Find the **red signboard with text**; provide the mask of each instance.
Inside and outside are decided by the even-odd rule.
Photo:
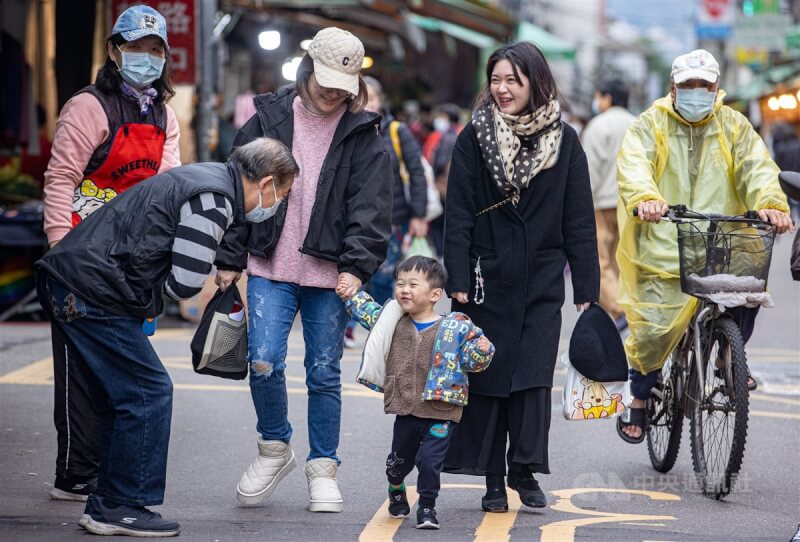
[[[196,0],[111,0],[111,21],[108,28],[113,28],[113,23],[120,14],[130,6],[144,4],[150,6],[160,12],[167,21],[167,34],[173,67],[172,84],[196,84]]]

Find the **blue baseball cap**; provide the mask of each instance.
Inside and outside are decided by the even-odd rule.
[[[149,35],[155,35],[161,38],[166,48],[168,48],[166,19],[156,10],[146,5],[136,5],[125,10],[117,19],[112,29],[112,35],[120,34],[127,41],[134,41]]]

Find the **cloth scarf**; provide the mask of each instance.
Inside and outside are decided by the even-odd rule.
[[[148,87],[140,91],[125,81],[122,81],[121,86],[121,91],[124,96],[138,103],[141,115],[145,116],[148,112],[158,94],[157,90],[152,87]]]
[[[560,118],[560,108],[557,100],[552,100],[532,113],[516,116],[502,113],[495,103],[480,106],[473,112],[472,121],[476,131],[483,158],[494,180],[501,192],[509,197],[514,205],[518,204],[521,192],[540,171],[553,167],[558,162],[563,127]]]

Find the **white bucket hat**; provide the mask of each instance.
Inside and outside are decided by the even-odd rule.
[[[359,95],[359,73],[363,64],[364,50],[362,42],[350,32],[334,27],[330,27],[321,30],[315,35],[308,49],[308,54],[313,60],[315,77],[320,86],[339,89],[346,91],[353,95]]]
[[[697,49],[686,54],[678,56],[674,61],[672,65],[671,78],[675,84],[679,84],[691,79],[701,79],[714,84],[719,79],[720,73],[719,66],[713,55],[708,51],[701,49]]]

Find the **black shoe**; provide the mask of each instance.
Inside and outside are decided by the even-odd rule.
[[[404,485],[399,488],[393,488],[390,486],[388,491],[389,495],[389,506],[388,508],[390,516],[394,518],[403,518],[409,515],[410,509],[406,494],[405,486]]]
[[[542,508],[547,506],[547,500],[545,494],[540,488],[538,483],[529,472],[525,475],[513,476],[509,473],[508,480],[508,487],[519,492],[521,502],[526,506],[537,508]]]
[[[101,535],[122,535],[142,537],[164,537],[177,536],[180,532],[180,525],[176,522],[165,520],[157,513],[151,511],[144,507],[136,507],[112,503],[96,495],[90,495],[84,513],[79,522],[82,527],[91,533]]]
[[[431,507],[425,507],[419,506],[417,513],[417,520],[416,529],[439,529],[439,523],[436,514],[435,508]]]
[[[90,494],[96,491],[97,482],[97,478],[85,478],[63,477],[57,476],[54,483],[54,487],[50,492],[50,498],[54,500],[69,501],[78,501],[85,502]]]
[[[481,504],[482,510],[488,512],[495,512],[499,513],[508,511],[508,504],[507,495],[505,489],[505,484],[503,476],[486,475],[486,484],[487,490],[486,495],[482,497]]]

